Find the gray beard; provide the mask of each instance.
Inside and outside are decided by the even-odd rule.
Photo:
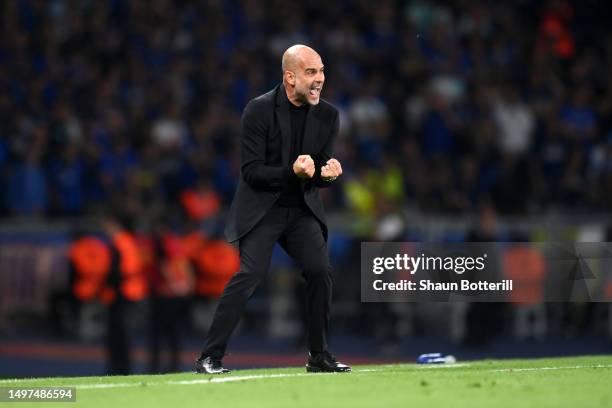
[[[309,102],[306,94],[302,93],[298,93],[297,96],[298,96],[297,100],[303,104],[309,104]]]
[[[306,104],[309,105],[314,106],[318,104],[318,100],[316,103],[311,103],[308,98],[307,94],[303,93],[297,93],[298,99],[302,104]],[[320,96],[319,99],[320,101]]]

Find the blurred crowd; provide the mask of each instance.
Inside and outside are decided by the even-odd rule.
[[[123,207],[129,217],[181,214],[196,222],[213,217],[230,203],[239,173],[239,124],[241,111],[249,99],[270,89],[281,80],[280,55],[292,43],[307,43],[319,51],[326,65],[324,96],[341,110],[342,126],[336,152],[345,169],[343,187],[325,192],[328,209],[350,209],[364,216],[410,207],[436,213],[469,213],[485,205],[502,214],[537,214],[551,209],[578,212],[606,211],[612,198],[612,83],[607,72],[612,66],[612,33],[606,29],[609,12],[605,2],[585,1],[381,1],[290,2],[257,0],[225,1],[17,0],[0,4],[0,180],[2,216],[87,216],[111,204]]]

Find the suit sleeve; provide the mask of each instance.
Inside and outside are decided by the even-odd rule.
[[[266,165],[265,161],[267,133],[266,114],[259,109],[255,103],[251,102],[245,107],[242,118],[241,159],[241,167],[242,175],[246,183],[255,188],[277,188],[284,187],[289,180],[296,176],[291,167],[287,166],[274,166]]]
[[[333,158],[333,152],[335,141],[339,132],[339,115],[337,111],[336,112],[330,136],[315,160],[315,174],[313,182],[317,187],[321,188],[325,188],[331,186],[335,181],[326,181],[321,178],[321,167],[325,165],[329,159]]]

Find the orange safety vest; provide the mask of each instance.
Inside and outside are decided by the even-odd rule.
[[[144,275],[142,258],[141,258],[137,242],[134,236],[127,232],[123,231],[114,235],[112,238],[113,243],[119,252],[120,256],[120,263],[119,268],[122,277],[120,287],[121,293],[127,300],[134,301],[139,301],[144,299],[148,294],[148,287],[146,279]]]
[[[167,257],[166,262],[161,264],[161,271],[166,283],[169,295],[174,296],[183,296],[191,293],[193,280],[192,273],[192,269],[184,241],[181,237],[171,234],[167,234],[162,238],[163,249]]]
[[[172,234],[165,234],[161,241],[162,248],[164,255],[162,259],[157,259],[157,255],[155,251],[153,238],[146,236],[140,236],[138,240],[139,249],[142,257],[145,261],[145,274],[149,283],[150,290],[158,295],[175,297],[187,295],[192,290],[193,276],[193,272],[186,240],[179,236]]]
[[[190,260],[196,262],[202,248],[206,244],[207,240],[205,235],[198,231],[186,235],[182,239],[182,245],[184,249],[185,253]]]
[[[95,299],[98,295],[101,287],[106,279],[111,263],[111,252],[102,240],[94,237],[84,237],[74,242],[69,249],[69,257],[75,269],[76,275],[73,285],[73,292],[76,298],[82,301],[90,301]]]
[[[232,245],[220,240],[211,240],[202,247],[196,260],[198,272],[196,284],[196,293],[203,296],[208,296],[217,297],[221,295],[227,283],[240,266],[240,261],[238,252]]]
[[[216,214],[219,210],[221,203],[219,196],[213,191],[200,192],[192,190],[185,190],[180,196],[180,200],[190,219],[197,221],[201,221]]]
[[[524,305],[531,305],[543,302],[544,284],[547,268],[543,255],[535,248],[524,245],[514,245],[504,251],[502,261],[505,277],[513,280],[513,292],[509,295],[512,302]]]
[[[112,259],[111,251],[103,241],[94,237],[85,237],[73,243],[70,249],[69,256],[76,270],[76,279],[73,285],[73,292],[77,298],[83,301],[91,301],[99,298],[103,303],[108,304],[112,303],[116,297],[115,289],[109,286],[106,282],[111,265]],[[127,232],[120,232],[111,238],[120,256],[120,263],[119,268],[121,275],[120,291],[124,298],[131,301],[143,300],[148,295],[148,286],[143,271],[143,264],[135,238]]]

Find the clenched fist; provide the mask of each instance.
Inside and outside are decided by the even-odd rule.
[[[342,174],[342,168],[340,162],[334,158],[329,159],[326,164],[326,165],[321,167],[321,178],[326,181],[333,181]]]
[[[310,155],[300,155],[296,160],[293,165],[293,170],[296,175],[300,178],[312,178],[315,172],[315,167],[314,162]]]

